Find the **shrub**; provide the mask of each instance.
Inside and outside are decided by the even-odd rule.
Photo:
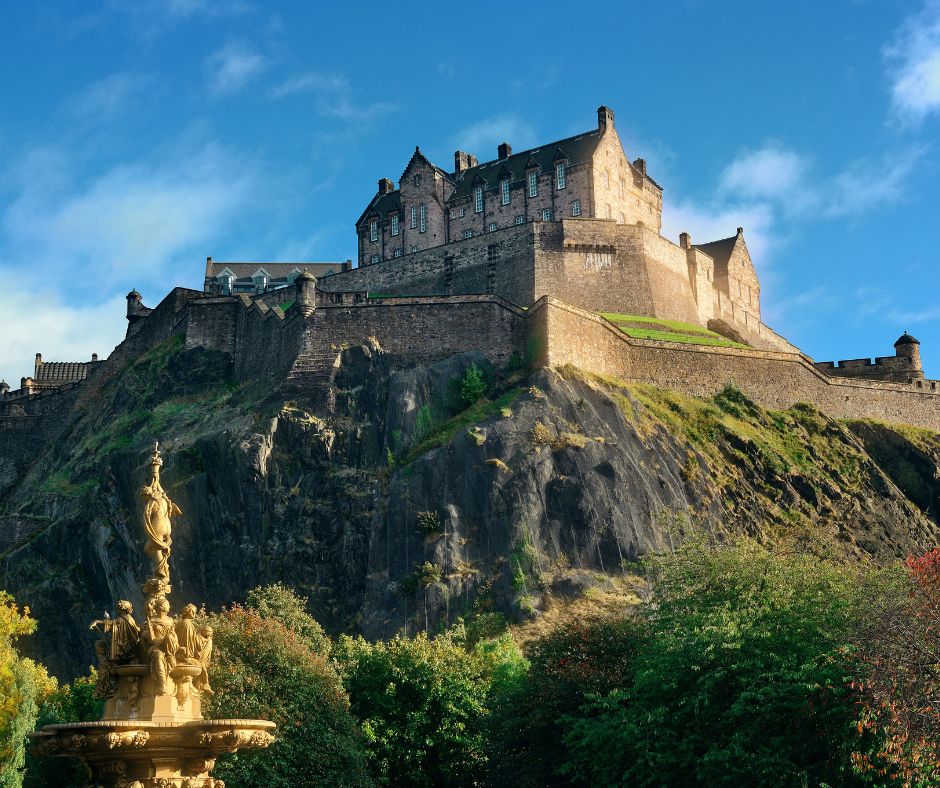
[[[308,599],[299,595],[292,589],[280,583],[256,587],[247,594],[247,606],[263,618],[270,618],[278,621],[304,641],[314,653],[325,657],[330,655],[331,643],[321,626],[307,611]]]
[[[292,788],[297,785],[370,786],[362,738],[350,713],[348,699],[332,665],[278,619],[261,617],[256,611],[235,606],[208,618],[214,629],[215,651],[209,677],[215,693],[206,699],[204,714],[220,718],[235,717],[269,719],[277,723],[277,741],[266,750],[240,752],[220,759],[213,773],[231,788],[258,786]]]
[[[462,626],[433,638],[422,632],[413,638],[397,637],[386,643],[371,644],[361,638],[341,637],[334,651],[355,711],[367,738],[372,772],[377,784],[393,786],[479,786],[486,761],[484,723],[491,685],[508,681],[522,660],[509,637],[475,644],[474,648],[467,647]]]
[[[471,364],[466,370],[461,380],[459,393],[461,402],[464,407],[469,407],[477,402],[485,396],[487,387],[483,373],[475,364]]]

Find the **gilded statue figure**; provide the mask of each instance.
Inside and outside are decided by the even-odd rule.
[[[117,602],[118,617],[112,620],[105,612],[105,618],[91,622],[90,628],[110,635],[110,644],[103,638],[96,643],[95,650],[99,660],[98,681],[95,691],[95,696],[101,698],[109,697],[113,693],[116,683],[113,672],[115,666],[133,661],[136,657],[140,634],[140,629],[133,616],[132,604],[125,599]]]
[[[162,583],[169,584],[169,558],[172,541],[171,536],[171,516],[182,514],[178,506],[172,501],[163,489],[160,480],[160,470],[162,459],[157,445],[151,458],[152,475],[150,483],[141,487],[140,494],[144,501],[144,521],[147,535],[146,554],[154,561],[155,575]]]
[[[154,615],[148,619],[145,634],[145,644],[149,654],[150,672],[155,684],[155,691],[158,696],[166,693],[170,672],[176,664],[176,656],[179,646],[175,628],[175,622],[169,615],[169,603],[166,598],[161,597],[154,601]]]
[[[197,640],[198,636],[195,625],[196,606],[190,603],[184,607],[176,624],[176,632],[178,643],[177,660],[178,664],[189,664],[194,665],[198,664],[199,645]]]
[[[204,694],[214,694],[209,683],[208,673],[213,647],[213,628],[206,624],[201,627],[196,637],[198,649],[197,654],[197,660],[203,670],[198,677],[194,680],[194,687],[200,692]]]

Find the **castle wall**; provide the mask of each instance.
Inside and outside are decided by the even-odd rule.
[[[657,232],[661,231],[662,201],[662,192],[639,170],[631,164],[624,152],[623,145],[612,123],[602,135],[593,157],[591,190],[593,201],[593,213],[585,215],[614,220],[621,224],[634,224],[641,223]]]
[[[544,349],[541,362],[551,366],[570,364],[589,371],[678,391],[693,396],[711,396],[731,382],[755,401],[768,408],[785,409],[799,402],[808,402],[835,418],[868,418],[915,425],[940,432],[940,386],[937,381],[917,381],[907,384],[828,378],[817,369],[807,357],[794,353],[685,345],[631,339],[593,314],[548,298],[531,307],[532,330],[542,337]]]

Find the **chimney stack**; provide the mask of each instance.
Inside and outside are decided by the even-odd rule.
[[[633,163],[634,168],[638,170],[645,177],[647,173],[647,164],[645,160],[641,158],[637,158]]]
[[[98,355],[97,353],[93,353],[92,356],[92,362],[97,362],[98,360]]]
[[[597,109],[598,121],[598,128],[602,133],[605,132],[608,127],[614,127],[614,112],[609,108],[603,105],[602,105]]]
[[[386,178],[383,178],[378,180],[378,194],[381,195],[387,194],[394,190],[394,183],[390,180]]]
[[[692,245],[691,240],[691,235],[687,232],[682,232],[679,236],[679,243],[680,247],[687,250],[691,248]]]
[[[743,227],[738,227],[737,230],[737,236],[739,237],[743,237],[744,232]]]
[[[511,145],[507,142],[503,142],[498,145],[498,159],[503,160],[508,159],[512,152]]]
[[[469,168],[475,166],[477,162],[475,157],[466,152],[458,150],[454,153],[455,165],[455,173],[459,174]]]

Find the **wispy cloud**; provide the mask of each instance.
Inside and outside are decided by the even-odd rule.
[[[928,114],[940,111],[940,0],[929,0],[921,11],[905,20],[892,41],[885,49],[890,68],[892,104],[900,121],[907,122],[922,121]]]
[[[206,67],[209,92],[219,96],[234,95],[259,76],[268,66],[268,60],[252,46],[243,42],[231,42],[212,53],[206,60]]]
[[[506,113],[485,118],[465,128],[453,136],[452,143],[453,148],[468,151],[477,155],[481,161],[496,157],[497,147],[500,142],[507,141],[517,150],[524,150],[538,143],[536,131],[533,125],[520,116]]]
[[[308,71],[293,76],[271,90],[271,98],[279,99],[298,94],[313,94],[316,111],[323,117],[367,121],[396,110],[396,103],[383,101],[368,103],[361,103],[356,100],[354,90],[347,76],[334,72]]]
[[[65,109],[70,115],[83,121],[95,121],[110,120],[129,109],[135,101],[152,82],[151,78],[143,74],[132,72],[119,72],[89,84],[65,102]]]
[[[721,176],[720,187],[723,191],[749,199],[792,199],[804,188],[809,162],[806,157],[784,147],[778,143],[772,142],[754,151],[746,151],[734,159],[725,169]]]

